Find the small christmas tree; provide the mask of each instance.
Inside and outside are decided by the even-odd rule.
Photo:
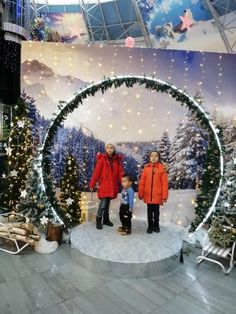
[[[17,212],[26,216],[30,218],[32,222],[39,222],[40,218],[45,216],[52,219],[53,215],[49,209],[50,205],[48,201],[42,186],[41,185],[40,177],[39,170],[40,172],[39,164],[39,160],[36,154],[30,163],[28,172],[26,178],[26,185],[24,193],[22,193],[21,197],[17,206]]]
[[[81,194],[78,183],[78,172],[75,158],[71,155],[69,155],[66,161],[65,172],[63,178],[61,182],[61,197],[60,195],[61,204],[67,218],[72,226],[78,224],[79,224],[81,215],[80,204]]]

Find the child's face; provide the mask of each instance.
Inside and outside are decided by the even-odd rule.
[[[132,182],[126,177],[123,177],[122,180],[121,184],[123,188],[127,188],[131,186]]]
[[[115,150],[113,145],[109,144],[107,145],[106,145],[105,149],[107,154],[111,156],[114,152],[114,150]]]
[[[153,163],[157,163],[159,160],[159,156],[157,152],[152,152],[150,156],[150,162]]]

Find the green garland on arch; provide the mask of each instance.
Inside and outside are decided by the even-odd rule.
[[[197,205],[195,208],[196,218],[191,227],[191,231],[194,231],[204,218],[208,211],[213,201],[221,183],[222,170],[220,160],[221,156],[221,152],[214,133],[207,113],[202,110],[199,104],[197,105],[193,98],[184,91],[175,87],[174,85],[161,81],[153,77],[137,76],[117,76],[119,77],[105,78],[101,81],[93,84],[80,90],[80,91],[72,100],[67,103],[61,101],[58,106],[59,112],[52,121],[51,125],[47,132],[42,151],[42,168],[45,190],[48,200],[53,208],[64,223],[66,227],[70,227],[71,223],[65,215],[65,213],[58,203],[55,194],[55,190],[52,181],[51,171],[50,152],[53,142],[54,137],[57,131],[69,114],[82,105],[84,99],[93,96],[99,91],[104,93],[111,88],[118,88],[124,85],[129,88],[131,88],[137,84],[144,87],[148,90],[170,94],[173,98],[183,106],[184,104],[196,118],[204,129],[208,131],[209,137],[209,145],[207,166],[204,174],[202,190],[197,200]],[[213,163],[211,168],[209,163]]]

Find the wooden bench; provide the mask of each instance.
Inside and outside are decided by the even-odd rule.
[[[208,235],[206,235],[203,246],[202,253],[201,255],[197,257],[197,264],[201,264],[200,263],[205,260],[216,264],[220,266],[226,275],[230,273],[236,263],[234,259],[236,241],[233,243],[231,247],[224,248],[222,247],[216,246],[211,243],[206,244],[206,243],[208,239]],[[224,265],[219,261],[213,258],[216,256],[229,261],[229,266],[227,270]],[[210,257],[207,257],[211,254],[214,256]]]

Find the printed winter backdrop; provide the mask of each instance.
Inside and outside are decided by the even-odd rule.
[[[212,13],[208,6],[215,1],[195,0],[138,0],[137,2],[139,5],[143,19],[148,29],[154,46],[160,48],[177,49],[213,51],[225,51],[224,45],[222,40],[216,23],[213,18]],[[226,32],[226,36],[231,44],[233,45],[236,35],[235,31],[236,23],[235,15],[236,5],[235,1],[230,1],[227,6],[226,0],[222,0],[216,8],[216,13],[220,21],[223,26],[230,29]]]
[[[208,136],[205,131],[187,111],[166,94],[161,94],[148,91],[138,86],[131,88],[110,89],[104,94],[99,93],[87,99],[80,108],[71,113],[56,135],[52,152],[52,157],[54,161],[54,170],[55,184],[59,187],[65,168],[66,157],[70,154],[75,156],[79,169],[79,182],[82,190],[88,190],[88,183],[94,167],[97,152],[104,150],[104,142],[111,140],[116,142],[118,150],[125,155],[124,165],[127,172],[131,173],[136,183],[143,165],[147,160],[147,152],[153,148],[160,149],[163,158],[169,165],[170,189],[170,199],[167,205],[170,210],[162,213],[168,215],[168,219],[176,221],[184,220],[186,225],[192,219],[195,189],[201,184],[201,178],[204,168],[204,163],[208,142]],[[98,81],[104,77],[128,74],[154,76],[186,90],[198,100],[206,110],[210,112],[215,123],[227,124],[232,125],[236,116],[235,107],[235,98],[234,77],[236,69],[236,56],[225,54],[207,53],[149,49],[133,49],[110,47],[70,45],[46,43],[31,43],[27,42],[23,44],[22,57],[22,89],[35,99],[36,107],[39,111],[38,118],[38,129],[45,129],[58,105],[59,101],[67,101],[84,86]],[[137,209],[144,206],[137,201],[136,205]]]

